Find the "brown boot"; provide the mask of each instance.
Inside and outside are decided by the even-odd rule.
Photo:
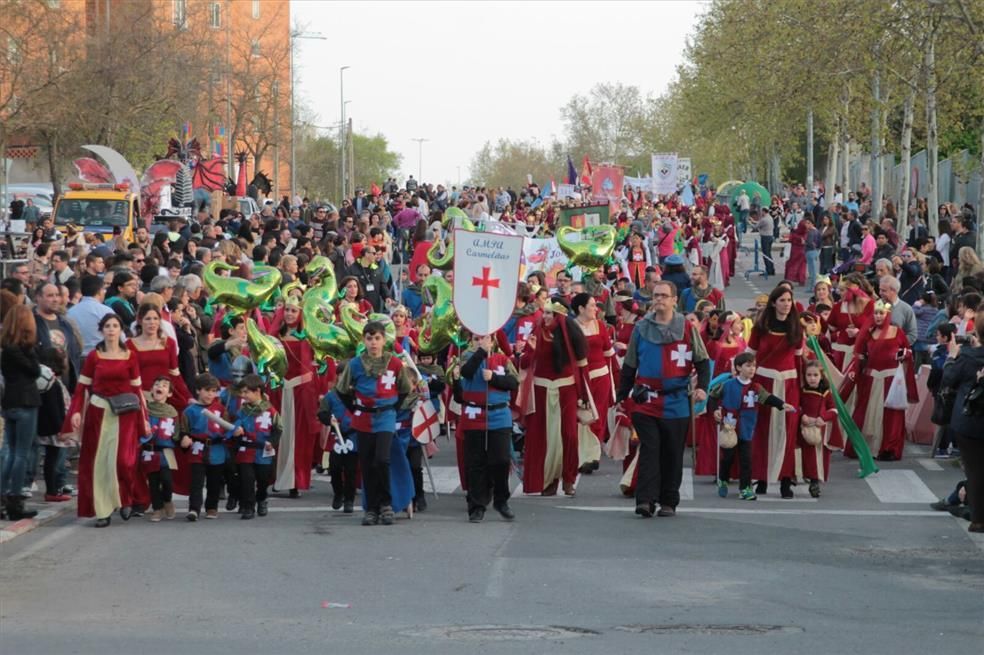
[[[548,485],[544,487],[541,493],[542,496],[553,496],[557,494],[559,480],[555,480]]]
[[[169,501],[164,503],[164,517],[168,520],[173,520],[176,516],[176,509],[174,503]]]

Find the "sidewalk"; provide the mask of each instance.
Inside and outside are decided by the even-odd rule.
[[[32,509],[37,507],[39,513],[33,518],[20,520],[15,522],[5,521],[0,522],[0,545],[5,544],[20,536],[59,518],[66,514],[75,512],[78,501],[74,500],[61,503],[45,503],[40,506],[30,505]]]

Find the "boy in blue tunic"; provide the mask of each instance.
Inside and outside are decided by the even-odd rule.
[[[370,321],[363,329],[364,352],[350,361],[340,376],[335,389],[342,401],[352,414],[352,424],[358,436],[359,461],[364,480],[366,510],[361,524],[368,526],[379,524],[392,525],[395,517],[390,490],[389,476],[390,456],[396,424],[397,408],[412,406],[416,400],[412,379],[402,361],[393,354],[385,352],[385,325],[378,321]]]
[[[249,374],[244,377],[241,384],[242,405],[232,433],[232,443],[234,447],[240,485],[239,499],[241,519],[250,520],[256,515],[267,516],[267,490],[272,480],[273,462],[282,432],[282,423],[280,415],[264,396],[265,382],[259,375]]]
[[[723,498],[728,494],[728,482],[736,450],[739,458],[740,499],[751,501],[758,499],[751,485],[752,442],[759,404],[764,404],[779,410],[794,412],[795,408],[767,391],[753,380],[756,370],[755,356],[751,353],[741,353],[734,359],[734,367],[737,375],[728,380],[711,394],[712,401],[717,401],[718,406],[714,414],[716,421],[735,430],[738,438],[737,445],[732,448],[722,448],[718,480],[718,495]]]
[[[189,510],[185,518],[190,521],[197,521],[201,512],[203,486],[207,490],[204,502],[207,519],[218,519],[218,503],[224,481],[224,469],[229,458],[225,444],[228,438],[227,430],[206,415],[206,411],[222,419],[224,405],[219,401],[220,383],[216,377],[206,372],[195,378],[197,400],[190,403],[184,411],[183,422],[183,436],[187,438],[187,458],[191,468],[191,486],[189,498]]]
[[[342,512],[349,514],[354,512],[354,505],[358,456],[356,445],[358,437],[352,426],[351,413],[345,406],[335,390],[331,389],[321,400],[318,415],[319,421],[326,426],[331,427],[333,417],[338,423],[339,433],[334,435],[332,449],[329,454],[329,471],[333,493],[332,508],[336,510],[344,508]]]

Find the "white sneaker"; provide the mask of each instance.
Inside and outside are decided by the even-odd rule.
[[[70,485],[66,485],[62,487],[61,492],[67,495],[76,496],[78,495],[78,491],[74,486]]]
[[[27,499],[32,497],[32,488],[30,487],[22,487],[20,496]]]

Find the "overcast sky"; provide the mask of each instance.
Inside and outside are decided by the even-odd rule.
[[[486,141],[500,139],[538,139],[545,144],[564,133],[559,110],[574,93],[587,93],[593,85],[606,81],[638,86],[644,93],[662,93],[673,78],[685,43],[707,3],[690,1],[626,2],[415,2],[335,2],[312,0],[291,0],[293,22],[328,40],[300,40],[295,66],[299,100],[317,113],[315,125],[330,126],[340,120],[339,67],[351,66],[344,74],[345,110],[359,132],[382,133],[403,157],[400,182],[410,173],[418,178],[418,144],[412,139],[423,138],[422,180],[440,183],[466,181],[472,157]],[[526,173],[517,171],[517,183]]]

